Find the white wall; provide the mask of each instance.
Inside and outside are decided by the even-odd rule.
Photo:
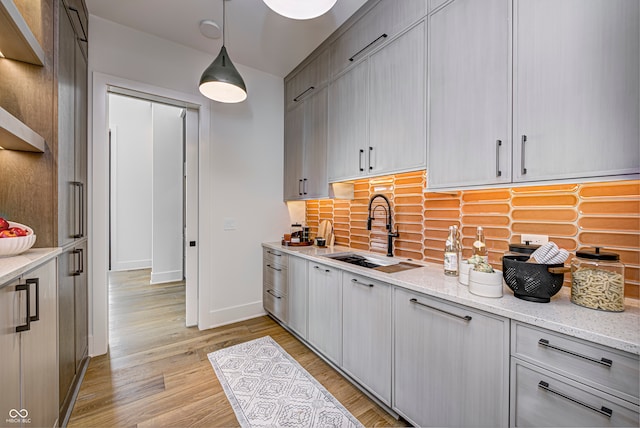
[[[152,167],[153,157],[152,106],[150,102],[112,94],[109,97],[109,127],[111,131],[111,183],[112,187],[111,212],[111,268],[116,271],[149,268],[152,264],[152,230],[151,226],[152,212]]]
[[[153,200],[152,227],[153,231],[151,284],[183,280],[183,275],[183,121],[181,114],[182,108],[155,103],[152,107],[153,149]]]
[[[282,201],[283,153],[283,82],[281,78],[235,63],[248,88],[248,99],[239,105],[224,105],[206,100],[199,95],[197,86],[201,73],[214,60],[212,56],[91,16],[90,21],[90,47],[89,72],[97,72],[192,95],[210,107],[210,141],[200,141],[199,310],[199,327],[206,328],[262,314],[261,289],[261,242],[279,240],[290,224],[286,207]],[[97,341],[94,354],[102,350],[100,342],[106,328],[104,275],[99,269],[95,274],[93,300],[94,309],[92,329]],[[236,230],[225,231],[223,225],[227,218],[236,223]],[[92,93],[93,110],[103,108],[99,97]],[[101,240],[104,233],[95,221],[94,237]],[[94,245],[95,257],[100,257],[101,247]],[[101,201],[96,200],[96,212],[102,208]],[[96,179],[100,180],[100,167],[96,166]],[[232,56],[234,47],[227,46]],[[101,259],[94,264],[100,268]],[[100,130],[92,130],[95,137]]]

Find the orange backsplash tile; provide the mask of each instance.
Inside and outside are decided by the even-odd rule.
[[[307,222],[314,233],[321,218],[333,220],[336,243],[359,249],[386,253],[386,238],[384,210],[376,209],[372,232],[366,230],[369,197],[380,192],[388,197],[392,205],[394,224],[401,236],[393,241],[396,256],[438,263],[443,261],[444,243],[448,235],[448,227],[453,224],[460,227],[464,257],[469,257],[477,226],[484,226],[490,260],[494,266],[500,266],[500,258],[508,249],[509,243],[519,243],[523,233],[545,234],[559,246],[572,252],[597,245],[618,253],[625,266],[625,293],[627,297],[640,299],[640,180],[631,180],[595,183],[575,183],[555,185],[456,191],[444,193],[426,191],[426,173],[422,171],[361,180],[354,182],[355,199],[350,201],[340,200],[307,201]],[[570,275],[566,275],[565,285],[570,285]]]

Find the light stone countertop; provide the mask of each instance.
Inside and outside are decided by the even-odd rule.
[[[0,288],[2,288],[14,279],[40,265],[55,257],[61,253],[61,248],[56,247],[54,248],[33,248],[19,255],[10,257],[0,257]]]
[[[446,277],[440,264],[411,261],[425,267],[393,273],[386,273],[334,260],[322,256],[340,253],[351,252],[382,258],[386,256],[376,253],[371,253],[342,246],[319,248],[315,246],[303,247],[291,247],[283,246],[279,243],[264,243],[263,247],[270,248],[301,257],[322,264],[365,276],[451,302],[456,303],[568,335],[634,354],[640,356],[640,303],[633,299],[625,299],[625,311],[616,313],[589,309],[570,302],[570,290],[565,286],[547,303],[535,303],[516,298],[505,284],[502,298],[490,298],[474,295],[468,291],[468,287],[459,283],[456,277]]]

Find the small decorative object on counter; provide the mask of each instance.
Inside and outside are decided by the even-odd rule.
[[[30,249],[34,244],[36,240],[36,236],[31,228],[25,225],[0,218],[0,257],[8,257],[18,255]]]
[[[302,234],[302,225],[298,223],[296,223],[291,225],[291,238],[290,242],[293,243],[299,243],[301,242]]]
[[[469,290],[471,293],[485,297],[489,297],[498,298],[503,296],[503,280],[501,271],[494,270],[492,266],[485,262],[481,262],[474,265],[474,268],[471,269],[469,273]]]
[[[319,247],[325,247],[326,245],[326,239],[324,238],[319,237],[317,238],[316,239],[316,245]]]
[[[459,273],[458,282],[459,282],[464,285],[468,285],[469,283],[469,278],[470,272],[473,268],[475,265],[469,261],[470,259],[468,260],[461,260],[459,266]]]
[[[541,264],[528,262],[530,258],[528,254],[518,253],[512,253],[503,255],[502,262],[504,279],[507,285],[513,292],[515,297],[532,302],[543,303],[549,302],[551,297],[555,295],[562,287],[564,279],[564,273],[569,271],[564,268],[563,263],[557,264]]]
[[[582,250],[576,252],[576,256],[571,263],[572,282],[571,293],[571,302],[584,307],[606,311],[617,312],[624,312],[624,266],[619,260],[619,254],[611,252],[601,252],[598,246],[593,250]]]
[[[553,242],[549,242],[537,248],[530,256],[529,262],[533,263],[546,264],[562,264],[567,260],[569,256],[569,252],[565,249],[561,249]]]
[[[458,265],[460,257],[460,245],[457,230],[457,226],[453,225],[449,227],[449,235],[445,243],[444,264],[444,273],[448,276],[458,276],[458,272],[459,267]]]
[[[488,253],[486,245],[485,240],[484,232],[482,226],[477,226],[476,238],[473,244],[473,256],[476,256],[482,259],[483,262],[488,263]]]

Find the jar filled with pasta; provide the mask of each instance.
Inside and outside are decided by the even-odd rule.
[[[571,293],[571,302],[586,307],[605,311],[620,312],[624,311],[624,265],[620,262],[618,253],[600,251],[597,246],[594,250],[582,250],[576,252],[576,256],[571,263],[572,282]]]

